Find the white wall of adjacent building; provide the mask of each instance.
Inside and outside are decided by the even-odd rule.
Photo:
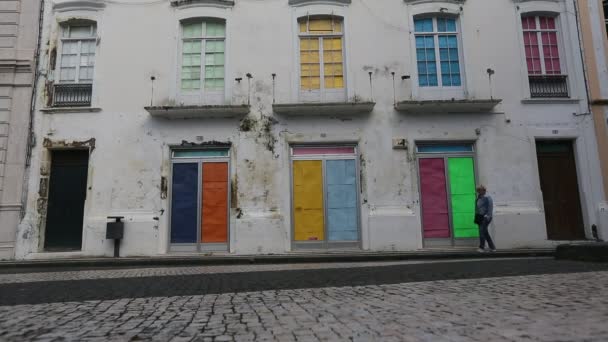
[[[28,131],[28,125],[30,121],[30,114],[33,78],[34,74],[34,57],[38,31],[39,5],[37,1],[22,0],[24,1],[4,1],[0,3],[0,260],[13,258],[15,251],[15,243],[17,228],[24,208],[22,203]]]
[[[175,7],[164,1],[45,1],[41,70],[34,121],[36,141],[31,158],[26,215],[18,228],[17,258],[112,254],[112,242],[105,239],[107,216],[125,215],[125,235],[121,248],[121,255],[155,255],[168,253],[170,230],[169,210],[170,196],[163,196],[162,177],[171,178],[170,147],[186,143],[230,142],[232,197],[230,205],[230,252],[238,254],[281,253],[292,251],[290,143],[356,143],[359,151],[361,246],[365,251],[410,250],[423,248],[419,185],[415,147],[421,141],[468,141],[474,143],[478,182],[486,185],[495,203],[495,217],[490,229],[498,248],[545,247],[556,245],[547,236],[535,146],[535,139],[573,139],[586,236],[591,237],[591,224],[600,224],[598,206],[603,199],[594,128],[588,110],[573,2],[569,0],[558,1],[468,0],[461,3],[450,1],[353,0],[349,5],[338,1],[312,1],[293,6],[286,1],[236,0],[233,7],[194,1],[189,5]],[[225,104],[238,105],[251,101],[250,112],[244,120],[254,120],[253,129],[244,129],[239,118],[220,118],[169,120],[152,117],[144,107],[178,104],[180,19],[195,17],[212,17],[226,20]],[[276,76],[275,103],[300,103],[296,18],[319,14],[344,16],[344,71],[347,101],[374,101],[372,113],[345,115],[288,116],[273,113],[273,72]],[[411,114],[395,111],[394,101],[426,100],[417,84],[412,15],[443,10],[458,16],[465,99],[503,99],[490,113]],[[48,147],[43,146],[45,139],[56,146],[91,140],[96,139],[90,155],[81,252],[43,253],[42,242],[44,235],[44,212],[39,187],[49,167]],[[92,109],[48,111],[44,84],[57,78],[48,59],[58,47],[61,21],[73,18],[93,19],[97,23]],[[520,17],[526,12],[554,12],[558,19],[560,53],[571,96],[566,99],[530,99]],[[405,138],[409,149],[393,149],[392,138]],[[493,69],[491,94],[486,69]],[[246,73],[252,74],[249,97]],[[271,122],[269,131],[264,130],[265,122]],[[374,95],[370,90],[370,70]],[[413,77],[402,81],[402,75]]]

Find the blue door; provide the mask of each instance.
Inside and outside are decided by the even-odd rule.
[[[326,160],[327,207],[327,229],[329,241],[358,241],[357,203],[356,168],[355,160]]]
[[[171,215],[171,243],[197,243],[198,215],[198,163],[173,163],[172,186]]]

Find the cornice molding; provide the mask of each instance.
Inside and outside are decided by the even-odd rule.
[[[62,12],[79,10],[98,11],[103,10],[106,6],[104,2],[96,0],[72,0],[70,1],[64,1],[57,3],[53,3],[53,11],[58,12]]]

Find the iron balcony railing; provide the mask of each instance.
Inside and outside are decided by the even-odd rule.
[[[92,88],[92,84],[83,84],[79,83],[73,84],[63,84],[55,84],[53,90],[53,106],[58,107],[91,106]]]
[[[529,75],[529,81],[531,98],[565,98],[569,97],[568,89],[567,76],[565,75]]]

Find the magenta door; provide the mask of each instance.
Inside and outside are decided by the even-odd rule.
[[[450,238],[449,216],[446,186],[445,167],[444,158],[420,158],[419,163],[420,185],[421,189],[422,221],[424,238]]]

